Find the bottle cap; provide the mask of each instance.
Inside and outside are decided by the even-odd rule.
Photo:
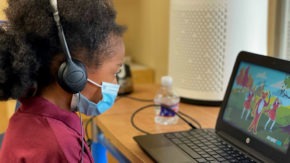
[[[172,86],[172,84],[173,80],[171,76],[162,76],[161,80],[161,84],[164,86]]]

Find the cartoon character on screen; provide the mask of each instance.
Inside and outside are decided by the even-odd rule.
[[[276,114],[277,110],[279,107],[281,103],[279,99],[277,97],[272,105],[270,110],[266,110],[265,112],[267,112],[269,117],[269,118],[264,127],[265,130],[267,130],[267,127],[270,121],[272,121],[272,125],[270,126],[270,130],[268,131],[272,132],[272,130],[275,124],[276,120]]]
[[[248,129],[248,130],[250,133],[253,129],[253,133],[256,134],[257,132],[257,127],[260,119],[261,113],[262,115],[263,108],[269,105],[269,101],[270,101],[271,94],[269,94],[269,98],[268,95],[268,92],[263,91],[261,96],[257,103],[256,103],[255,107],[253,111],[254,111],[254,117]],[[268,99],[266,102],[266,100],[267,96],[268,98]]]
[[[253,99],[254,95],[254,92],[251,88],[245,98],[244,104],[243,105],[244,107],[240,118],[243,119],[244,113],[246,112],[245,120],[247,120],[251,110],[251,103]]]

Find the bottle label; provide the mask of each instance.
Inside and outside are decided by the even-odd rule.
[[[176,105],[167,106],[161,105],[160,109],[161,108],[159,115],[160,116],[168,117],[172,117],[176,115],[176,111],[177,112],[179,107],[178,104],[174,104]]]

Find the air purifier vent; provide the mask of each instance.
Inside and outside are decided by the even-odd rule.
[[[266,54],[267,36],[267,3],[263,0],[258,0],[259,4],[255,1],[249,0],[220,0],[216,1],[212,0],[171,0],[170,13],[170,32],[169,55],[169,74],[174,78],[174,87],[183,98],[205,101],[221,101],[223,97],[228,81],[234,62],[236,55],[242,50],[257,52],[261,54]],[[257,12],[262,12],[256,15]]]

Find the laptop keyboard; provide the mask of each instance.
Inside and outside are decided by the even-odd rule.
[[[201,162],[206,162],[206,163],[210,162],[214,163],[215,162],[231,163],[233,162],[252,163],[256,162],[230,145],[217,136],[213,130],[199,130],[196,133],[194,129],[190,131],[173,133],[168,133],[164,135],[183,150],[198,162],[203,163]]]

